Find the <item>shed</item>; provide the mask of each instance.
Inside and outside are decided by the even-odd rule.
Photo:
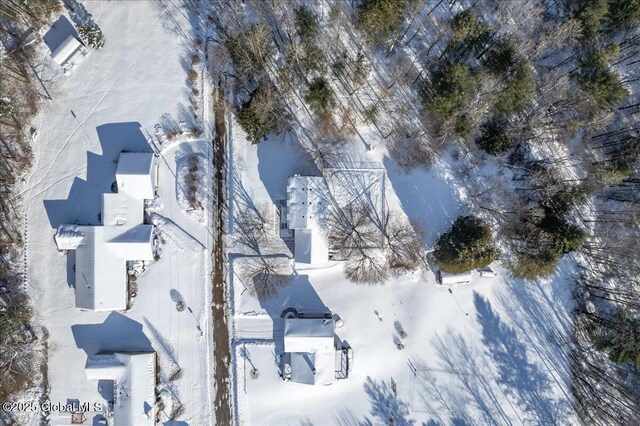
[[[72,35],[69,35],[51,54],[52,59],[59,65],[65,68],[69,68],[82,54],[87,48],[76,38]]]
[[[438,269],[437,276],[437,280],[439,284],[443,285],[466,284],[471,282],[473,277],[472,271],[467,272],[458,274],[454,274],[443,272]]]

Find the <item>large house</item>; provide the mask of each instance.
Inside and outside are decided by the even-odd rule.
[[[333,383],[336,379],[336,365],[339,358],[340,352],[335,350],[334,335],[335,322],[330,316],[329,318],[286,318],[284,330],[285,378],[293,382],[308,384],[320,384],[325,385]]]
[[[328,262],[328,244],[326,235],[329,192],[324,177],[320,176],[301,176],[297,175],[289,178],[287,188],[287,222],[288,228],[294,231],[294,255],[296,263],[313,264],[323,264]]]
[[[75,291],[77,307],[98,311],[123,310],[127,308],[128,296],[127,261],[153,260],[153,226],[143,224],[144,200],[153,198],[155,190],[156,160],[153,153],[131,153],[121,152],[116,173],[117,193],[103,193],[101,220],[102,226],[63,225],[58,229],[55,239],[59,250],[75,250]]]
[[[152,352],[110,352],[106,353],[99,353],[88,358],[85,369],[88,380],[104,380],[113,381],[113,394],[112,404],[113,424],[118,425],[154,425],[156,418],[156,397],[155,393],[156,373],[156,354]]]

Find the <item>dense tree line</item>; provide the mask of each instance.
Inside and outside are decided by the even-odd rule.
[[[36,333],[33,327],[29,300],[24,292],[23,269],[23,218],[20,199],[15,193],[15,184],[30,166],[32,157],[31,148],[31,138],[35,130],[30,127],[30,122],[39,109],[40,103],[49,99],[49,93],[35,71],[36,55],[33,44],[24,43],[23,34],[31,27],[38,29],[50,22],[54,13],[61,9],[61,4],[56,0],[25,1],[21,0],[7,0],[0,3],[0,104],[0,371],[0,403],[19,397],[22,391],[35,384],[38,369],[34,353],[40,346],[36,345]],[[12,424],[11,413],[3,411],[0,415],[0,422]]]

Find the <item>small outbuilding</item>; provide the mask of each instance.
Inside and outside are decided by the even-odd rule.
[[[52,59],[60,66],[66,69],[70,68],[77,59],[86,51],[86,47],[75,37],[73,35],[69,35],[51,54]]]

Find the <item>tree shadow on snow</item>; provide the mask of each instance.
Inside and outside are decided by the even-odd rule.
[[[546,372],[530,359],[527,346],[513,328],[504,323],[488,301],[475,292],[474,301],[477,313],[477,319],[482,328],[483,342],[498,371],[498,382],[509,396],[515,399],[523,412],[534,414],[536,423],[541,424],[557,424],[558,401],[549,395],[550,378]]]
[[[426,243],[430,246],[434,245],[438,235],[446,230],[461,212],[462,208],[459,196],[455,193],[454,186],[448,181],[444,171],[438,170],[432,165],[430,170],[414,169],[410,172],[403,170],[391,159],[386,156],[383,162],[391,185],[400,202],[403,210],[409,218],[420,223],[425,231]]]
[[[102,155],[87,151],[86,180],[75,177],[66,200],[45,200],[44,205],[51,225],[54,229],[63,224],[74,224],[99,225],[102,202],[102,194],[111,192],[111,187],[114,181],[118,158],[121,151],[140,152],[151,152],[148,142],[140,130],[140,124],[135,122],[105,124],[96,128],[101,145]]]
[[[414,420],[410,418],[410,408],[408,404],[397,397],[394,391],[392,384],[382,380],[379,382],[368,376],[364,384],[364,389],[368,396],[371,404],[370,412],[373,419],[366,416],[362,418],[358,418],[351,410],[345,410],[335,417],[335,423],[347,426],[368,426],[379,425],[410,426],[415,424]]]
[[[549,278],[550,284],[535,282],[517,282],[509,288],[509,292],[500,292],[496,294],[499,305],[518,331],[529,342],[529,347],[545,362],[553,377],[560,381],[565,387],[569,388],[572,378],[568,354],[567,337],[571,335],[571,329],[573,304],[569,282],[574,278],[574,270],[564,260],[559,264],[558,272]],[[567,400],[565,402],[566,408],[569,409]]]
[[[384,381],[378,382],[367,376],[364,386],[365,392],[368,394],[371,405],[371,415],[378,420],[374,423],[391,424],[398,426],[408,426],[416,423],[409,417],[410,413],[408,404],[398,398],[395,393],[391,384]]]
[[[260,178],[268,193],[273,203],[287,198],[287,186],[288,178],[296,174],[316,176],[320,175],[320,171],[315,165],[307,151],[301,148],[298,141],[294,139],[293,133],[289,132],[292,140],[271,138],[258,144],[257,150],[258,160],[258,171]]]
[[[84,350],[88,357],[101,352],[128,351],[129,352],[151,352],[153,349],[150,341],[144,333],[142,324],[129,318],[119,313],[113,312],[100,324],[77,324],[72,326],[72,332],[77,347]]]
[[[82,25],[92,27],[98,27],[96,23],[94,22],[92,14],[80,3],[76,0],[63,0],[64,5],[68,12],[71,18],[76,25]]]
[[[548,358],[545,365],[539,364],[544,361],[535,350],[537,342],[533,341],[534,336],[524,335],[503,321],[489,301],[474,292],[476,317],[481,329],[482,337],[481,346],[474,345],[473,341],[456,332],[449,331],[435,337],[432,343],[437,361],[437,365],[427,365],[416,359],[410,362],[415,376],[414,392],[411,402],[412,410],[427,413],[435,424],[512,424],[528,423],[549,425],[561,423],[570,407],[569,402],[551,391],[552,377],[545,367],[559,363],[559,359]],[[527,320],[518,316],[513,318],[514,323]],[[510,300],[511,304],[519,303]]]
[[[482,424],[510,424],[508,406],[503,404],[504,395],[495,380],[491,368],[477,348],[473,348],[460,334],[448,332],[444,338],[438,335],[432,340],[439,362],[435,368],[422,364],[419,360],[412,363],[416,366],[415,375],[414,408],[427,407],[421,411],[429,412],[435,420],[445,424],[455,419],[461,424],[476,424],[480,420]]]

